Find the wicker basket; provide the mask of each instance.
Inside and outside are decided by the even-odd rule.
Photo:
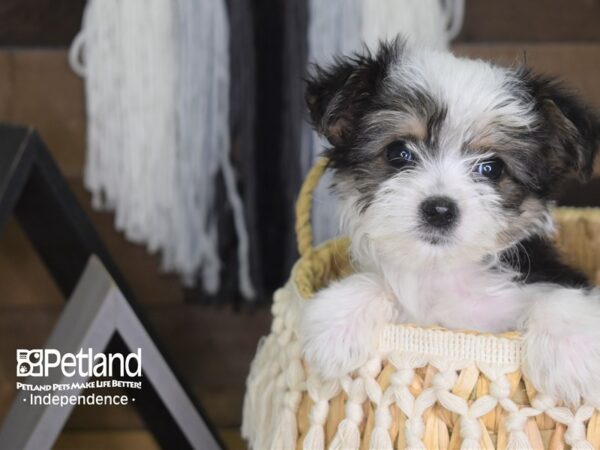
[[[327,163],[322,159],[311,171],[302,188],[297,205],[297,234],[301,258],[295,265],[288,283],[274,294],[272,331],[260,344],[249,374],[244,405],[242,433],[253,449],[394,449],[417,448],[440,449],[559,449],[568,448],[585,449],[600,448],[600,412],[587,404],[574,411],[559,405],[551,398],[535,390],[522,375],[519,367],[521,346],[518,334],[512,333],[497,336],[472,332],[455,332],[442,329],[426,329],[405,325],[388,325],[380,337],[379,355],[356,372],[334,381],[324,382],[308,371],[301,358],[301,349],[296,336],[297,322],[300,306],[330,281],[350,273],[346,239],[333,240],[313,249],[310,213],[313,191]],[[557,241],[569,261],[581,269],[597,282],[600,278],[600,209],[558,209],[554,212],[559,230]]]

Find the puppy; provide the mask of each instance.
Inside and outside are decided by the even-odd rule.
[[[594,157],[600,142],[600,122],[590,109],[553,79],[541,77],[524,68],[502,68],[486,62],[455,57],[449,53],[411,47],[400,40],[382,45],[376,54],[367,53],[339,60],[331,67],[317,69],[307,83],[306,99],[314,127],[332,146],[326,153],[334,176],[333,189],[339,198],[343,232],[351,238],[350,251],[356,273],[325,288],[306,304],[299,330],[307,363],[327,379],[352,372],[369,359],[382,326],[389,322],[497,332],[520,329],[524,335],[524,370],[538,389],[574,406],[583,399],[600,402],[600,295],[582,274],[564,264],[552,244],[554,228],[549,206],[561,181],[572,175],[584,180],[591,177]]]

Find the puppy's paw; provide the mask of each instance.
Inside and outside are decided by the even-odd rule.
[[[305,304],[299,332],[305,359],[312,371],[318,372],[325,379],[337,378],[352,372],[366,362],[372,354],[381,328],[391,317],[393,306],[384,292],[382,283],[375,276],[364,274],[357,274],[335,283],[319,293]]]
[[[570,406],[575,406],[584,401],[600,406],[600,296],[598,291],[587,292],[573,289],[557,289],[547,293],[543,298],[535,302],[526,324],[526,332],[524,338],[524,369],[525,373],[537,389]]]

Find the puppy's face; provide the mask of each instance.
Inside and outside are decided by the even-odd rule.
[[[495,256],[531,235],[548,234],[552,227],[547,204],[559,181],[572,173],[584,179],[591,175],[593,158],[599,141],[598,122],[591,112],[552,81],[534,76],[528,71],[497,67],[484,62],[457,58],[448,53],[412,49],[396,42],[382,47],[376,56],[367,55],[340,61],[330,69],[317,68],[315,76],[308,82],[307,101],[315,128],[329,140],[332,146],[328,153],[334,173],[334,188],[341,199],[345,231],[351,235],[356,256],[381,263],[398,262],[403,265],[429,264],[441,257],[445,263],[476,261]]]

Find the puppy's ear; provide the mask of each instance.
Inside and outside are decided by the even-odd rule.
[[[587,181],[592,175],[594,167],[594,162],[600,147],[600,119],[594,111],[576,95],[555,79],[535,75],[527,70],[522,70],[525,81],[544,119],[547,123],[547,130],[550,155],[558,173],[573,173],[582,181]]]
[[[343,146],[351,135],[357,120],[364,114],[393,62],[399,58],[405,43],[399,38],[389,43],[382,43],[375,56],[365,49],[364,54],[358,54],[351,57],[335,60],[333,65],[328,67],[314,66],[313,72],[306,81],[306,88],[305,99],[309,110],[312,123],[316,131],[328,139],[333,146]]]

